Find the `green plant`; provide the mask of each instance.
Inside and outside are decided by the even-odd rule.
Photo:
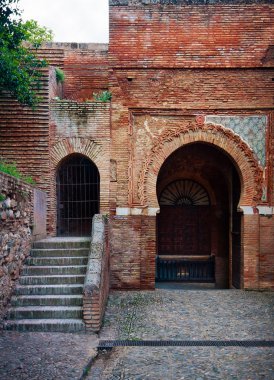
[[[10,175],[14,177],[22,180],[30,184],[34,185],[35,183],[35,182],[31,176],[25,176],[18,170],[17,165],[15,162],[10,163],[6,162],[3,158],[0,158],[0,172],[2,172]]]
[[[0,202],[4,201],[6,198],[3,194],[0,194]]]
[[[64,70],[62,70],[59,68],[55,68],[56,79],[57,83],[63,83],[65,79],[65,75],[63,71]]]
[[[112,97],[112,93],[107,90],[108,91],[103,91],[100,93],[93,93],[94,98],[96,101],[103,102],[108,102],[110,101]]]
[[[0,0],[0,7],[0,92],[8,92],[22,104],[35,108],[40,99],[37,93],[39,89],[42,75],[41,68],[46,67],[47,63],[45,59],[40,59],[36,54],[35,50],[40,46],[42,42],[52,40],[53,35],[51,31],[46,28],[39,26],[36,21],[32,20],[24,22],[20,18],[22,11],[17,7],[18,0]]]

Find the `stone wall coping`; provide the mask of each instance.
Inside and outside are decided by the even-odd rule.
[[[81,102],[79,101],[67,99],[53,99],[55,98],[51,99],[50,103],[52,107],[57,106],[64,107],[62,108],[66,107],[66,106],[71,108],[76,107],[76,108],[83,107],[87,108],[87,109],[92,106],[92,108],[100,108],[100,109],[104,108],[108,110],[109,110],[110,106],[110,102],[90,101]]]
[[[83,50],[98,51],[102,51],[107,52],[108,50],[108,44],[106,43],[89,43],[69,42],[46,42],[48,43],[43,43],[41,47],[38,49],[53,49],[74,50]]]
[[[0,179],[0,191],[3,189],[4,191],[5,182],[3,181],[7,181],[14,184],[14,186],[19,186],[23,187],[28,190],[32,192],[35,187],[34,186],[26,182],[21,179],[17,178],[6,173],[0,171],[0,178],[2,177],[4,179]]]

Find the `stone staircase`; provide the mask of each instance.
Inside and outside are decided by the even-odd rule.
[[[11,301],[11,308],[9,312],[8,319],[5,323],[5,329],[10,330],[24,331],[61,332],[78,332],[85,331],[85,325],[82,319],[82,312],[83,298],[82,293],[87,266],[90,243],[90,238],[50,238],[33,243],[30,257],[27,260],[22,272],[13,297]]]

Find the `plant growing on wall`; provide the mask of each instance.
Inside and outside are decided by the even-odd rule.
[[[64,70],[62,70],[59,68],[55,68],[56,79],[57,83],[63,83],[65,79],[65,75],[63,71]]]
[[[0,92],[7,91],[22,104],[34,107],[38,104],[39,99],[34,88],[39,88],[41,73],[39,70],[47,65],[46,61],[37,57],[35,50],[40,46],[43,41],[48,41],[52,40],[53,36],[52,32],[46,28],[39,26],[36,21],[32,20],[24,22],[20,19],[21,11],[18,7],[18,0],[1,0],[0,5]]]
[[[106,91],[103,91],[99,93],[93,93],[94,98],[96,101],[103,102],[109,102],[111,100],[112,96],[111,91],[110,93],[107,89]]]
[[[0,193],[0,202],[3,202],[6,198],[3,194]]]
[[[6,162],[3,158],[0,158],[0,172],[2,172],[10,175],[16,178],[23,180],[23,181],[33,185],[35,184],[35,182],[31,176],[25,176],[18,170],[17,165],[15,162],[10,163]]]

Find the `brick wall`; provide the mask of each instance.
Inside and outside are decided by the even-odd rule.
[[[110,143],[110,103],[81,102],[65,100],[53,100],[50,105],[50,143],[49,141],[50,157],[51,177],[49,185],[49,190],[51,202],[49,206],[49,233],[56,234],[56,175],[60,162],[67,156],[73,153],[78,153],[82,154],[88,158],[97,166],[100,176],[100,213],[108,213],[109,207]]]
[[[261,4],[244,4],[248,2],[235,1],[231,2],[217,2],[205,5],[204,1],[189,2],[185,1],[176,2],[156,1],[110,1],[110,44],[109,48],[110,66],[115,67],[159,67],[163,68],[210,67],[260,67],[264,64],[268,66],[267,51],[270,45],[273,45],[273,8],[270,1],[266,1]]]
[[[66,48],[64,52],[64,70],[66,78],[64,85],[64,98],[81,101],[89,100],[93,100],[93,93],[97,93],[108,89],[108,45],[104,44],[71,44],[70,49]]]
[[[115,216],[110,219],[111,223],[110,232],[111,256],[110,257],[111,277],[110,279],[112,288],[121,289],[153,289],[155,285],[155,248],[156,242],[155,238],[156,218],[149,216]]]
[[[111,244],[111,283],[113,287],[124,288],[151,287],[154,282],[154,261],[156,250],[156,235],[155,216],[147,216],[150,212],[155,213],[158,206],[156,187],[159,170],[169,155],[184,144],[202,141],[217,146],[227,155],[239,173],[242,186],[241,204],[250,206],[248,213],[243,217],[242,250],[244,261],[242,272],[245,288],[264,287],[269,282],[272,258],[270,249],[263,247],[263,240],[269,243],[273,239],[270,234],[273,216],[269,215],[269,225],[260,231],[257,215],[250,214],[251,207],[261,203],[263,171],[249,147],[232,135],[225,131],[219,135],[217,130],[197,121],[200,115],[217,114],[245,116],[254,115],[266,115],[268,122],[266,142],[267,161],[264,173],[268,178],[268,197],[265,206],[273,205],[273,116],[273,41],[273,7],[270,1],[218,1],[212,2],[188,1],[110,0],[110,41],[109,45],[110,89],[113,94],[111,124],[112,137],[111,156],[117,163],[117,183],[111,185],[112,210],[117,207],[117,216],[112,219]],[[228,267],[231,263],[231,256],[216,259],[218,281],[224,283],[228,281]],[[259,270],[259,251],[269,253],[261,257],[265,262]],[[186,124],[186,134],[182,132]]]
[[[270,289],[274,289],[274,218],[270,216],[260,217],[260,247],[259,270],[259,287],[263,289],[266,288]]]

